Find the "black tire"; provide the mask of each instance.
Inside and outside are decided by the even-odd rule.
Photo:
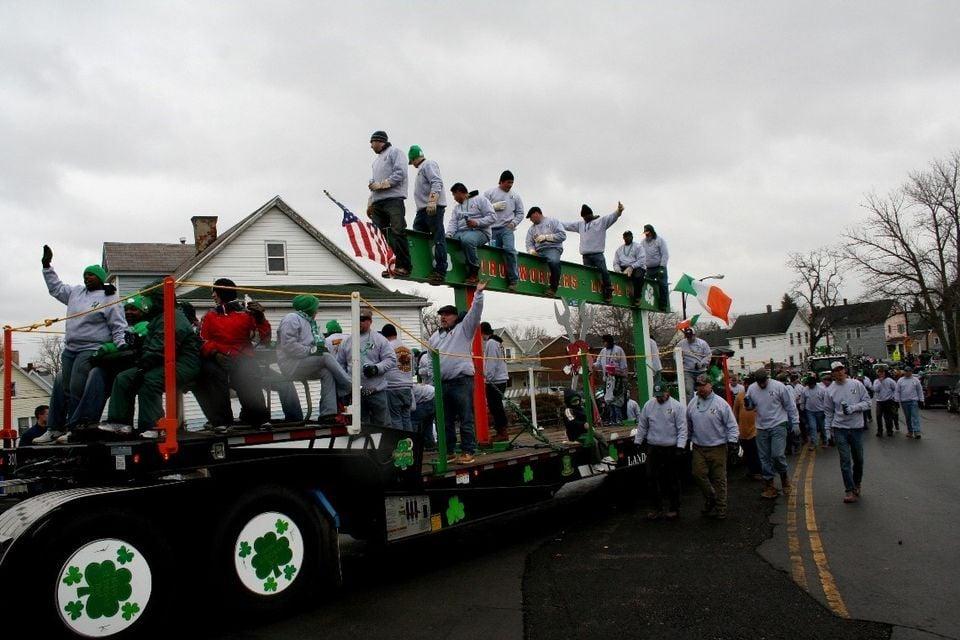
[[[214,539],[214,587],[223,607],[229,612],[240,617],[275,617],[302,605],[307,597],[330,591],[341,585],[341,574],[338,535],[327,516],[300,494],[282,486],[265,486],[251,489],[226,510]],[[266,544],[266,535],[272,535],[277,544],[286,537],[291,554],[290,564],[282,567],[277,564],[261,579],[255,562],[259,551],[255,550],[262,541]],[[241,533],[256,520],[275,513],[288,519],[289,528],[266,533],[253,540],[240,540]],[[302,544],[302,560],[297,564],[295,548],[298,537]],[[264,580],[264,589],[254,590],[250,582]],[[270,579],[277,583],[272,592],[265,588]],[[248,542],[247,559],[243,557],[242,542]],[[241,574],[240,563],[247,565],[247,573]],[[287,576],[288,567],[293,567],[296,571]]]
[[[29,587],[25,592],[33,595],[20,601],[29,612],[21,620],[31,620],[38,637],[104,637],[109,638],[152,637],[165,631],[172,597],[172,551],[164,540],[141,517],[112,510],[93,513],[68,521],[52,523],[32,547],[39,571],[25,570],[22,575],[29,576]],[[95,619],[90,615],[93,586],[90,569],[93,564],[106,565],[98,559],[109,560],[117,572],[126,570],[131,577],[125,581],[133,586],[130,594],[116,602],[117,611],[101,612]],[[76,563],[84,578],[69,585],[63,574]],[[69,625],[95,624],[104,635],[90,635]],[[69,605],[77,605],[72,612],[61,606],[60,595],[64,589],[71,592]],[[90,550],[98,550],[100,554],[96,563],[86,563],[80,559]],[[138,595],[137,584],[149,584],[150,592],[145,602]],[[106,557],[116,548],[123,548],[124,558]],[[143,565],[149,568],[150,581],[144,580]],[[104,625],[121,629],[113,632],[103,630]]]

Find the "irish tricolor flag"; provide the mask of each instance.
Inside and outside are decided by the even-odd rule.
[[[684,274],[673,290],[678,291],[695,297],[700,304],[710,315],[722,319],[725,323],[729,324],[728,316],[732,301],[730,297],[722,291],[719,287],[699,281],[686,274]]]

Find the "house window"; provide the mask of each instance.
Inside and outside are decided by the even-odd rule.
[[[794,357],[795,356],[791,355],[789,357],[789,364],[791,367],[795,365]]]
[[[751,348],[754,348],[754,350],[757,346],[756,339],[755,337],[751,337]]]
[[[17,392],[16,381],[11,381],[10,385],[11,393],[11,397],[15,397],[17,396]]]
[[[741,356],[740,359],[740,367],[741,369],[745,369],[745,358]]]
[[[505,351],[505,357],[509,359],[513,358],[512,352],[512,348],[506,348]]]
[[[861,330],[860,328],[856,328],[855,333],[856,331],[856,337],[859,339],[861,336]]]
[[[794,336],[791,332],[789,335],[789,340],[790,346],[793,346],[794,344]]]
[[[897,328],[898,333],[903,333],[904,331],[904,326],[903,324],[899,324],[898,323]]]
[[[849,340],[851,339],[851,333],[849,329],[847,330],[846,331],[846,339]]]
[[[738,344],[739,348],[741,351],[744,347],[743,337],[738,339],[739,345]]]
[[[286,243],[281,241],[265,241],[266,259],[266,273],[271,274],[287,274],[286,251]]]
[[[804,332],[806,345],[810,343],[809,332]]]

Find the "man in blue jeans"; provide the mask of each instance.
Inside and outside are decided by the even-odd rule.
[[[488,244],[491,238],[491,228],[496,219],[494,209],[490,202],[477,191],[470,192],[464,184],[457,182],[450,189],[456,203],[447,226],[447,236],[456,239],[461,243],[467,268],[467,275],[463,283],[468,286],[475,286],[478,281],[480,266],[477,248],[482,245]]]
[[[523,220],[524,216],[522,199],[517,193],[512,191],[514,176],[510,170],[504,170],[501,175],[497,186],[488,190],[483,194],[491,203],[496,213],[496,220],[491,228],[491,236],[490,246],[502,249],[505,254],[507,269],[508,290],[512,292],[516,290],[518,278],[517,252],[515,246],[515,230]]]
[[[806,385],[801,389],[802,401],[806,416],[808,435],[808,449],[812,451],[816,450],[820,432],[825,430],[825,415],[824,410],[826,399],[826,389],[817,379],[815,375],[810,375],[806,380]],[[823,447],[827,445],[827,440],[823,441]]]
[[[530,208],[526,216],[531,221],[532,225],[528,230],[525,243],[527,253],[544,258],[547,262],[550,274],[549,279],[549,286],[545,294],[549,297],[554,297],[559,287],[560,277],[560,263],[563,250],[563,243],[566,238],[566,234],[560,222],[555,219],[545,217],[539,207],[535,206]]]
[[[856,503],[860,496],[864,462],[862,443],[862,437],[865,426],[864,412],[870,408],[870,398],[863,384],[855,379],[848,377],[846,369],[840,361],[831,363],[833,382],[828,388],[828,397],[825,406],[826,427],[832,430],[839,454],[840,464],[845,490],[844,503]]]
[[[585,266],[597,268],[600,272],[604,302],[610,302],[612,298],[612,288],[604,254],[607,229],[617,221],[625,209],[619,201],[616,210],[612,213],[602,217],[596,216],[588,205],[583,204],[580,213],[581,217],[580,221],[562,223],[563,228],[567,231],[579,233],[580,237],[579,249],[582,256],[582,261]]]
[[[429,339],[430,348],[440,352],[440,370],[442,382],[442,399],[444,406],[445,428],[448,463],[469,464],[475,461],[476,440],[474,420],[473,390],[475,373],[472,356],[473,339],[481,320],[483,305],[483,291],[487,282],[478,282],[473,302],[465,317],[460,321],[457,308],[451,304],[438,309],[440,327]],[[457,435],[455,425],[459,419],[461,455],[454,455]]]
[[[443,188],[443,182],[437,161],[426,159],[420,146],[412,145],[408,153],[409,164],[418,169],[413,191],[416,213],[413,226],[414,230],[432,234],[433,246],[433,269],[427,279],[430,285],[440,285],[444,283],[447,267],[447,255],[443,219],[446,206],[446,198]]]
[[[776,380],[771,380],[766,369],[760,369],[754,373],[755,381],[747,389],[744,402],[747,409],[756,411],[757,444],[765,486],[761,498],[775,499],[779,494],[774,483],[775,474],[779,474],[784,495],[789,495],[792,489],[789,479],[785,452],[788,427],[795,433],[799,434],[799,417],[793,395],[784,384]]]
[[[921,439],[921,433],[919,407],[919,402],[924,398],[920,380],[913,376],[913,367],[906,366],[902,375],[897,382],[894,400],[899,403],[903,410],[907,427],[906,438]]]

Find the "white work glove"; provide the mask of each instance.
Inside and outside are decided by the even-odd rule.
[[[538,255],[536,249],[532,248],[528,250],[528,253],[535,256]]]
[[[507,224],[506,227],[511,230],[515,230],[516,228],[516,224],[512,222],[511,222]]]
[[[534,236],[534,241],[538,244],[545,242],[547,238],[547,236],[543,234],[542,234]]]
[[[426,207],[426,213],[429,215],[435,215],[437,210],[438,194],[434,192],[430,194],[428,203]]]
[[[632,267],[626,267],[628,268],[624,269],[623,273],[629,277],[632,277],[633,269]]]
[[[507,204],[505,201],[501,201],[493,204],[493,209],[496,211],[502,211],[506,209]]]
[[[387,189],[391,187],[391,183],[387,180],[384,180],[380,182],[373,182],[369,185],[371,190],[375,191]]]

